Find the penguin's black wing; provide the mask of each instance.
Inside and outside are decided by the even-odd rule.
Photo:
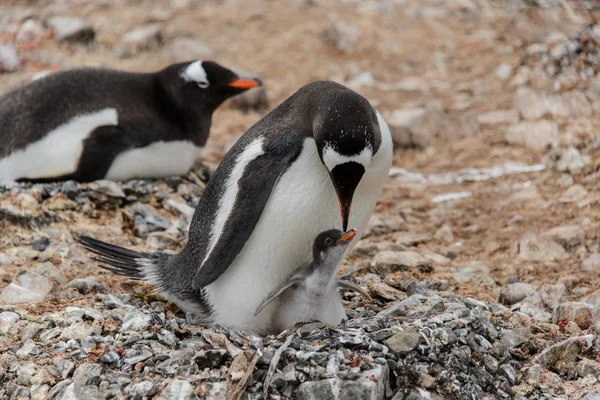
[[[189,239],[187,245],[174,262],[178,265],[187,267],[185,271],[178,267],[178,274],[185,274],[186,278],[192,281],[194,288],[198,289],[209,285],[223,274],[239,254],[252,233],[278,180],[302,150],[303,136],[282,132],[277,136],[266,137],[251,129],[230,150],[215,172],[198,205],[191,225]],[[260,146],[259,151],[251,152]]]

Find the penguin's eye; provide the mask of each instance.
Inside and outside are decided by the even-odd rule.
[[[333,239],[329,238],[328,237],[325,241],[326,244],[329,245],[333,244]]]
[[[204,89],[205,88],[209,87],[209,85],[210,85],[208,81],[198,81],[197,84],[199,87]]]

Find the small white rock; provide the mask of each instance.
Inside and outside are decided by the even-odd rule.
[[[13,72],[17,70],[20,64],[19,58],[15,49],[12,45],[8,44],[0,44],[0,73],[5,72]]]

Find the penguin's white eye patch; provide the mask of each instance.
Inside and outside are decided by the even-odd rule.
[[[373,155],[373,152],[371,146],[366,146],[360,153],[350,156],[345,155],[338,153],[331,145],[327,144],[326,145],[323,150],[323,161],[327,168],[331,171],[338,165],[350,162],[355,162],[360,164],[366,169],[370,163]]]
[[[188,82],[194,82],[201,88],[207,88],[210,84],[206,72],[203,67],[201,61],[196,61],[191,63],[181,71],[181,78]]]

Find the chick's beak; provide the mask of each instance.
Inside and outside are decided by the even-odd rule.
[[[347,242],[351,241],[355,237],[357,233],[356,229],[351,229],[343,235],[337,242],[336,244],[339,244],[343,242]]]
[[[249,89],[261,86],[262,82],[258,79],[245,79],[240,78],[229,82],[227,85],[230,87],[241,89]]]

